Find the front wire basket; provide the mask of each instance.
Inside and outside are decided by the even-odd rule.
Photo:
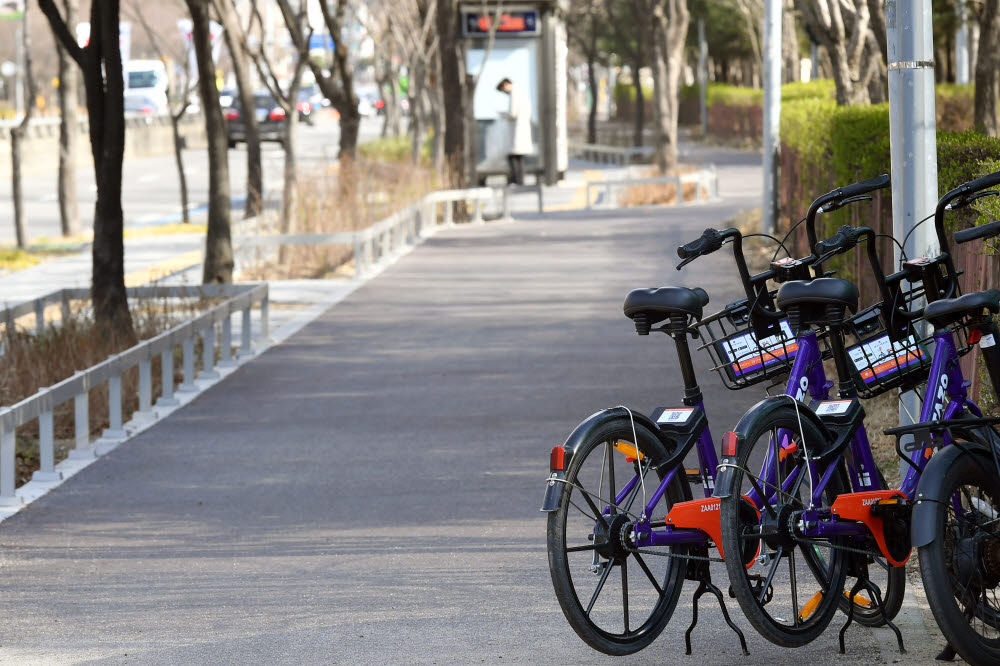
[[[877,303],[848,318],[845,330],[845,344],[853,382],[860,398],[869,399],[893,389],[898,389],[905,392],[916,388],[927,380],[932,360],[931,354],[933,335],[929,326],[919,323],[909,326],[901,339],[893,340],[886,328],[882,315],[882,303]],[[971,346],[968,340],[968,327],[963,320],[951,326],[957,353],[961,357],[970,351]],[[915,307],[915,302],[923,296],[922,288],[918,287],[902,295],[908,309]]]
[[[798,345],[786,319],[781,320],[778,333],[758,341],[749,319],[749,302],[747,298],[732,304],[695,324],[705,342],[699,349],[705,349],[712,360],[713,368],[719,375],[726,387],[731,390],[739,390],[766,380],[778,381],[790,371]]]

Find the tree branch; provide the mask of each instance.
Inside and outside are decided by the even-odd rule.
[[[48,20],[51,29],[56,39],[60,42],[67,53],[82,69],[83,61],[84,51],[77,43],[75,38],[67,26],[59,10],[55,5],[53,0],[39,0],[39,7]]]

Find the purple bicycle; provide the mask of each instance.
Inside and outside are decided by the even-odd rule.
[[[727,387],[739,389],[787,376],[786,395],[823,401],[833,383],[826,380],[822,360],[830,354],[821,347],[815,330],[793,337],[787,321],[776,311],[767,282],[802,280],[823,272],[815,254],[801,260],[774,261],[769,270],[751,277],[742,250],[742,235],[737,229],[707,230],[701,238],[678,249],[683,265],[731,243],[746,297],[708,318],[701,317],[709,296],[702,290],[670,287],[632,291],[623,306],[641,336],[657,329],[674,340],[684,385],[683,406],[655,410],[649,417],[623,406],[597,412],[578,426],[563,445],[552,448],[549,475],[542,510],[549,513],[547,535],[549,565],[556,596],[569,623],[586,643],[607,654],[620,655],[640,651],[657,637],[671,618],[686,578],[700,582],[694,596],[694,617],[686,635],[687,650],[697,619],[697,601],[704,593],[713,593],[746,652],[744,636],[728,616],[721,592],[712,582],[708,563],[724,559],[719,519],[719,500],[715,496],[717,458],[688,343],[688,336],[702,336]],[[809,240],[815,242],[814,220],[818,214],[864,198],[867,193],[886,187],[890,180],[887,176],[832,191],[814,202],[806,217]],[[832,581],[843,585],[845,568],[839,553],[816,552],[814,567],[829,574],[818,589],[827,590]],[[756,562],[762,542],[743,541],[726,560],[744,568]],[[838,604],[838,595],[826,595],[806,624],[822,631]],[[746,521],[759,522],[758,498],[749,495],[738,504]],[[697,452],[698,469],[684,469],[684,460],[693,448]],[[692,485],[701,485],[703,499],[692,499]],[[831,492],[848,488],[830,485]],[[709,555],[714,544],[719,556]],[[869,473],[878,474],[872,461]]]
[[[936,510],[922,505],[918,484],[935,447],[954,443],[949,437],[933,439],[929,422],[942,428],[982,428],[981,410],[968,398],[958,359],[985,335],[997,331],[990,312],[1000,310],[1000,291],[957,297],[957,278],[944,230],[944,212],[972,202],[977,191],[1000,183],[1000,173],[951,191],[939,201],[933,218],[942,253],[934,259],[922,258],[905,261],[901,271],[884,277],[874,247],[874,233],[869,229],[844,227],[834,238],[814,246],[820,258],[849,250],[864,238],[883,301],[856,316],[846,316],[858,308],[858,288],[844,280],[828,278],[782,284],[776,302],[800,336],[808,337],[818,328],[826,331],[839,381],[837,399],[807,404],[784,397],[768,398],[752,408],[724,438],[717,494],[721,501],[722,544],[726,550],[762,544],[754,568],[748,569],[726,562],[732,589],[749,622],[767,639],[782,646],[799,646],[819,636],[833,615],[821,616],[823,604],[842,597],[845,575],[857,578],[846,598],[865,592],[895,632],[901,652],[904,644],[868,568],[874,562],[889,570],[889,594],[902,592],[902,568],[911,553],[911,525],[914,545],[924,544],[934,522],[923,516]],[[919,425],[886,430],[897,437],[897,454],[910,465],[899,489],[890,489],[877,473],[863,424],[864,411],[858,399],[890,387],[905,390],[928,377]],[[743,508],[743,496],[753,495],[761,519],[749,519]],[[932,336],[921,336],[916,321],[923,318],[936,326]],[[849,604],[847,621],[839,633],[843,653],[844,635],[859,604]],[[840,565],[822,567],[819,552]],[[918,296],[930,302],[926,307],[915,307]],[[955,452],[946,452],[942,459],[954,459]]]

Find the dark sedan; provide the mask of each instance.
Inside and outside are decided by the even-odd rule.
[[[257,93],[255,97],[255,115],[259,128],[261,141],[284,142],[287,117],[285,112],[273,97],[268,93]],[[227,125],[227,132],[229,147],[233,148],[240,142],[246,142],[246,132],[238,97],[233,99],[232,105],[223,110]]]

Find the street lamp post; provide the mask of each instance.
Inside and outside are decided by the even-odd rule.
[[[927,216],[933,214],[938,196],[938,176],[937,172],[934,61],[931,0],[908,0],[904,2],[888,0],[886,4],[887,14],[893,225],[893,236],[901,242],[909,235],[903,250],[907,257],[936,256],[939,250],[933,224],[916,225]],[[908,412],[917,418],[919,406],[913,393],[906,395],[899,414],[901,423],[909,423]],[[898,246],[895,251],[896,266],[902,257]]]

